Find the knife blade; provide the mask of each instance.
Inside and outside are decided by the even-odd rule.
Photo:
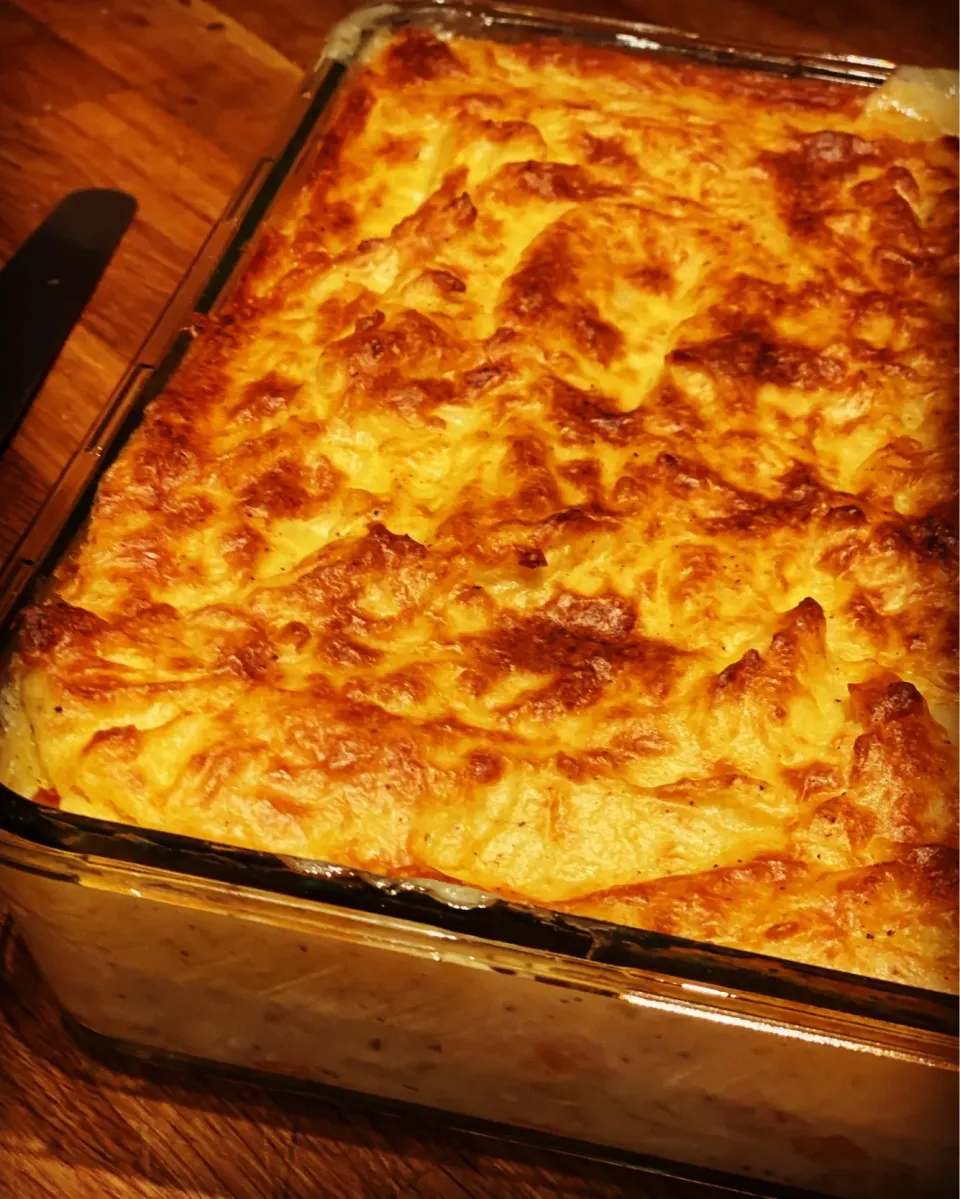
[[[67,195],[17,250],[0,272],[0,454],[7,448],[29,407],[57,360],[66,341],[92,297],[138,207],[133,196],[113,189],[87,189]]]

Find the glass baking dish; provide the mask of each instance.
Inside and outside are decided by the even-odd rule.
[[[585,1154],[727,1184],[751,1194],[773,1185],[844,1198],[955,1193],[957,1126],[957,1012],[954,997],[511,903],[464,887],[411,879],[400,880],[77,816],[32,803],[4,788],[0,800],[0,880],[30,949],[74,1026],[120,1049],[250,1071],[281,1084],[335,1088],[442,1111],[469,1128],[508,1127]],[[336,27],[267,154],[260,158],[0,578],[0,618],[9,651],[16,611],[37,594],[84,524],[97,482],[179,362],[203,320],[227,298],[256,237],[298,189],[335,97],[373,35],[414,24],[501,40],[550,35],[616,47],[627,53],[671,56],[871,87],[883,82],[893,65],[870,59],[778,54],[645,25],[488,5],[473,7],[408,1],[359,11]]]

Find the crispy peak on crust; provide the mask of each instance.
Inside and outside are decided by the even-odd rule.
[[[539,904],[921,985],[955,989],[956,772],[954,742],[956,622],[955,313],[956,143],[899,126],[860,89],[629,56],[553,42],[505,45],[407,31],[379,45],[342,97],[287,217],[261,237],[244,277],[103,481],[85,543],[61,569],[51,598],[26,614],[5,705],[0,775],[41,804],[390,873],[457,880]]]

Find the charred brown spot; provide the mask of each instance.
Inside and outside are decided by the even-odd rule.
[[[362,644],[353,638],[342,632],[334,632],[322,640],[319,647],[320,651],[327,660],[336,665],[349,668],[361,668],[375,666],[383,660],[383,652],[373,647]]]
[[[727,667],[716,676],[711,688],[714,697],[721,701],[750,699],[757,703],[776,721],[785,720],[787,713],[787,703],[798,685],[798,673],[808,659],[821,659],[824,650],[825,618],[821,606],[809,598],[781,618],[779,628],[773,635],[768,653],[764,658],[756,649],[750,649],[736,662]]]
[[[358,564],[366,568],[383,571],[410,561],[419,561],[426,557],[428,549],[406,534],[395,534],[379,521],[371,524],[359,547]]]
[[[533,569],[544,567],[547,563],[547,559],[543,552],[538,548],[533,547],[521,549],[518,553],[518,564],[526,568]]]
[[[674,295],[677,289],[677,280],[673,271],[665,264],[658,265],[647,265],[637,268],[629,273],[628,277],[639,289],[658,295],[670,297]]]
[[[514,706],[515,710],[539,720],[555,719],[565,712],[575,712],[591,707],[600,700],[604,692],[606,680],[598,674],[592,662],[588,668],[567,670],[557,676],[554,680],[525,697]]]
[[[507,670],[518,669],[540,673],[583,666],[595,659],[616,656],[625,647],[636,618],[632,604],[620,597],[584,597],[565,594],[532,617],[509,620],[498,629],[482,636],[478,647],[481,658]]]
[[[300,800],[288,794],[282,792],[261,790],[258,797],[281,815],[289,816],[296,820],[302,819],[310,815],[313,806],[306,800]]]
[[[393,163],[402,163],[416,161],[425,144],[421,138],[410,136],[399,136],[391,135],[386,138],[377,149],[377,157]]]
[[[516,493],[506,505],[511,517],[519,516],[530,520],[545,519],[560,506],[560,495],[552,468],[552,456],[547,446],[538,438],[533,436],[515,437],[509,444],[509,449],[505,464],[506,469],[519,485]]]
[[[565,535],[583,532],[596,532],[602,529],[613,531],[621,527],[619,518],[599,505],[589,504],[590,505],[568,507],[552,513],[543,523],[550,528],[561,526]]]
[[[98,730],[88,742],[82,751],[85,756],[97,750],[106,750],[116,757],[125,760],[133,760],[139,752],[142,744],[142,734],[136,726],[124,725]]]
[[[500,756],[489,751],[483,750],[474,750],[466,757],[466,763],[471,779],[482,784],[490,785],[500,780],[504,772],[504,761]]]
[[[770,855],[762,855],[742,865],[715,868],[693,877],[666,877],[646,883],[615,888],[590,898],[626,898],[646,905],[644,927],[657,927],[662,931],[669,931],[676,926],[676,913],[672,911],[675,905],[686,910],[691,903],[704,904],[738,902],[745,905],[748,896],[775,888],[801,884],[809,872],[805,865],[795,859]]]
[[[49,788],[41,788],[33,795],[33,801],[43,806],[59,809],[62,805],[62,798],[56,790]]]
[[[759,162],[773,177],[779,193],[781,210],[788,226],[796,236],[809,236],[819,231],[824,217],[836,201],[838,183],[846,177],[857,172],[863,163],[875,161],[881,153],[876,145],[848,133],[837,131],[824,131],[799,136],[794,148],[781,154],[762,153]]]
[[[389,77],[395,84],[407,84],[437,80],[446,77],[466,75],[466,69],[461,60],[447,44],[425,30],[410,29],[403,32],[392,44],[386,56],[386,66]]]
[[[357,216],[355,211],[349,203],[343,200],[333,201],[327,200],[321,205],[315,205],[312,217],[312,224],[317,234],[324,235],[340,235],[351,232],[357,225]],[[313,263],[312,267],[315,272],[317,264]]]
[[[598,316],[595,306],[583,304],[574,308],[571,315],[571,327],[575,341],[585,355],[607,365],[623,352],[624,338],[620,330]]]
[[[491,386],[495,386],[510,375],[510,370],[505,364],[486,362],[480,366],[466,372],[464,376],[464,381],[470,392],[477,393]]]
[[[125,617],[143,627],[159,630],[165,626],[175,624],[179,619],[180,614],[173,605],[165,603],[158,603],[143,595],[132,594],[120,608]]]
[[[809,799],[842,788],[842,780],[836,769],[826,763],[816,762],[799,768],[782,768],[781,773],[790,785],[794,788],[801,803],[806,803]]]
[[[295,650],[300,650],[310,639],[311,634],[307,625],[299,621],[290,621],[281,629],[280,636],[281,640],[294,646]]]
[[[197,528],[207,522],[216,511],[214,503],[204,495],[178,494],[164,501],[163,508],[164,518],[172,530]]]
[[[716,579],[723,571],[723,561],[720,552],[712,546],[704,545],[679,547],[676,566],[672,581],[668,585],[670,594],[675,602],[682,603],[692,598],[699,598],[708,594]]]
[[[323,174],[332,175],[340,163],[344,144],[362,132],[376,100],[372,92],[360,85],[345,93],[343,101],[336,114],[333,124],[321,141],[312,165],[312,176],[319,182]],[[324,203],[326,191],[321,182],[316,189],[317,200]]]
[[[446,269],[431,269],[424,272],[421,277],[432,284],[445,295],[456,295],[466,291],[466,284],[462,279],[451,271]]]
[[[274,666],[278,655],[266,638],[254,638],[230,650],[226,655],[225,664],[230,671],[253,682],[260,682],[266,679]]]
[[[715,691],[720,694],[739,693],[750,687],[755,680],[762,676],[764,663],[762,657],[756,649],[749,649],[740,659],[723,669],[717,676],[715,683]]]
[[[362,377],[366,388],[375,388],[379,378],[384,388],[395,387],[401,374],[408,379],[417,373],[414,364],[428,369],[443,362],[453,348],[450,337],[433,320],[421,313],[406,308],[388,322],[380,309],[359,320],[353,333],[330,347],[330,352],[341,358],[350,375]]]
[[[136,483],[143,488],[144,499],[158,505],[173,486],[195,477],[198,468],[199,456],[194,436],[169,412],[166,417],[156,411],[145,427],[145,433],[136,441],[131,463],[131,472]]]
[[[888,840],[906,845],[955,844],[957,817],[956,757],[942,730],[922,707],[922,699],[912,686],[897,682],[874,690],[858,693],[851,687],[853,702],[869,729],[855,740],[848,798],[871,809],[878,820],[878,833]]]
[[[937,515],[931,515],[910,524],[909,534],[913,547],[920,557],[938,560],[956,559],[958,550],[958,538],[956,524],[956,516],[954,512],[952,521]]]
[[[842,363],[799,343],[780,338],[768,328],[744,328],[709,341],[677,347],[668,356],[668,361],[682,365],[696,365],[722,376],[808,391],[837,387],[843,381],[846,373]]]
[[[818,805],[814,814],[814,820],[829,825],[831,829],[846,836],[853,847],[858,850],[866,846],[877,830],[877,819],[868,808],[850,801],[842,796],[835,796]]]
[[[493,672],[481,669],[466,668],[458,672],[458,685],[466,692],[475,697],[481,696],[489,690],[493,680]]]
[[[384,375],[378,387],[368,390],[368,398],[393,409],[408,418],[418,418],[427,423],[442,424],[433,414],[433,410],[445,404],[454,402],[458,396],[453,381],[445,379],[405,379],[400,372]]]
[[[504,286],[503,311],[509,319],[522,325],[545,322],[575,343],[584,355],[607,366],[624,351],[623,333],[603,317],[592,300],[584,296],[577,283],[581,266],[568,229],[552,229],[536,243]]]
[[[501,144],[515,140],[533,140],[543,146],[543,139],[537,127],[529,122],[521,120],[498,121],[490,120],[480,121],[479,129],[485,139],[497,144]]]
[[[822,512],[832,495],[804,471],[796,471],[781,479],[781,497],[774,500],[764,500],[759,496],[733,489],[728,489],[732,502],[732,515],[705,519],[703,523],[704,530],[712,534],[737,533],[752,537],[770,536],[779,528],[803,529]],[[844,569],[838,564],[833,566],[831,558],[837,554],[835,546],[820,558],[824,569]]]
[[[246,515],[270,518],[294,517],[309,503],[310,496],[305,486],[305,473],[300,464],[292,460],[286,460],[278,463],[245,488],[240,497]]]
[[[774,654],[786,664],[794,665],[796,650],[804,642],[808,645],[822,649],[826,626],[825,614],[819,603],[808,596],[783,617],[781,623],[782,627],[774,636],[771,644]]]
[[[592,502],[599,506],[603,487],[602,471],[598,462],[592,459],[586,458],[577,460],[565,464],[560,467],[560,474],[567,481],[579,489],[588,493],[592,498]]]
[[[478,661],[500,673],[518,670],[555,677],[550,684],[522,700],[520,706],[540,717],[561,710],[576,710],[596,703],[616,671],[626,670],[643,681],[651,693],[662,696],[669,690],[681,651],[666,643],[635,634],[636,611],[633,602],[618,595],[587,597],[564,592],[530,617],[506,617],[495,629],[474,639],[473,644]]]
[[[614,502],[618,508],[629,514],[639,511],[647,502],[650,492],[649,486],[644,478],[629,471],[618,479],[614,487],[613,496]]]
[[[505,108],[505,100],[503,96],[490,92],[468,92],[460,96],[458,102],[460,107],[465,114],[479,118],[484,118],[490,112],[497,112]]]
[[[506,312],[515,319],[525,322],[543,317],[549,312],[560,312],[563,308],[561,293],[565,289],[572,268],[569,259],[556,239],[552,239],[550,244],[542,250],[535,250],[507,282],[504,306]]]
[[[562,380],[554,379],[551,384],[551,415],[563,434],[571,440],[580,440],[598,437],[612,444],[625,444],[637,437],[642,428],[640,414],[636,412],[622,413],[607,405],[611,402],[600,395],[585,392]]]
[[[247,573],[253,569],[261,556],[267,552],[268,544],[263,534],[252,526],[244,524],[236,527],[225,534],[221,542],[221,549],[225,560],[236,570]]]
[[[495,176],[494,187],[510,202],[525,203],[532,197],[549,202],[583,201],[621,193],[622,189],[594,178],[588,170],[579,165],[529,160],[517,163],[510,163],[500,169]]]
[[[637,166],[636,159],[625,148],[622,139],[615,137],[600,137],[586,132],[580,135],[580,142],[585,152],[588,162],[599,165],[633,168]]]
[[[90,642],[109,629],[109,624],[93,613],[72,605],[59,598],[55,598],[43,604],[26,609],[20,617],[21,631],[20,650],[26,661],[38,664],[42,659],[59,651],[81,647]]]
[[[764,934],[767,940],[776,941],[784,940],[789,938],[795,936],[802,931],[802,926],[799,921],[792,920],[777,923],[770,926],[766,929]]]
[[[867,728],[910,717],[924,717],[927,708],[921,694],[913,684],[897,679],[879,678],[862,684],[851,684],[849,688],[854,714]]]
[[[581,763],[574,757],[566,753],[560,753],[556,755],[555,760],[558,770],[566,777],[572,781],[579,781],[583,774]]]
[[[824,522],[828,527],[837,528],[858,528],[867,523],[867,519],[861,507],[855,504],[844,504],[831,508],[824,517]]]
[[[950,907],[955,906],[958,884],[958,853],[956,848],[948,845],[927,845],[905,849],[897,865],[915,890],[935,901],[945,902]]]
[[[758,497],[729,486],[716,471],[691,457],[685,457],[673,452],[664,452],[657,456],[655,464],[655,479],[680,496],[690,492],[712,492],[732,501],[735,508],[748,511],[754,503],[763,503]]]

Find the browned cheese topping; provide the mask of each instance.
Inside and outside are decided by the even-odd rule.
[[[79,813],[397,875],[455,880],[538,905],[938,989],[956,988],[955,535],[956,140],[868,101],[869,89],[645,59],[549,42],[510,46],[412,31],[380,44],[346,90],[293,207],[262,239],[230,307],[213,321],[103,482],[84,546],[61,568],[53,595],[27,613],[6,705],[2,777],[25,794]]]

